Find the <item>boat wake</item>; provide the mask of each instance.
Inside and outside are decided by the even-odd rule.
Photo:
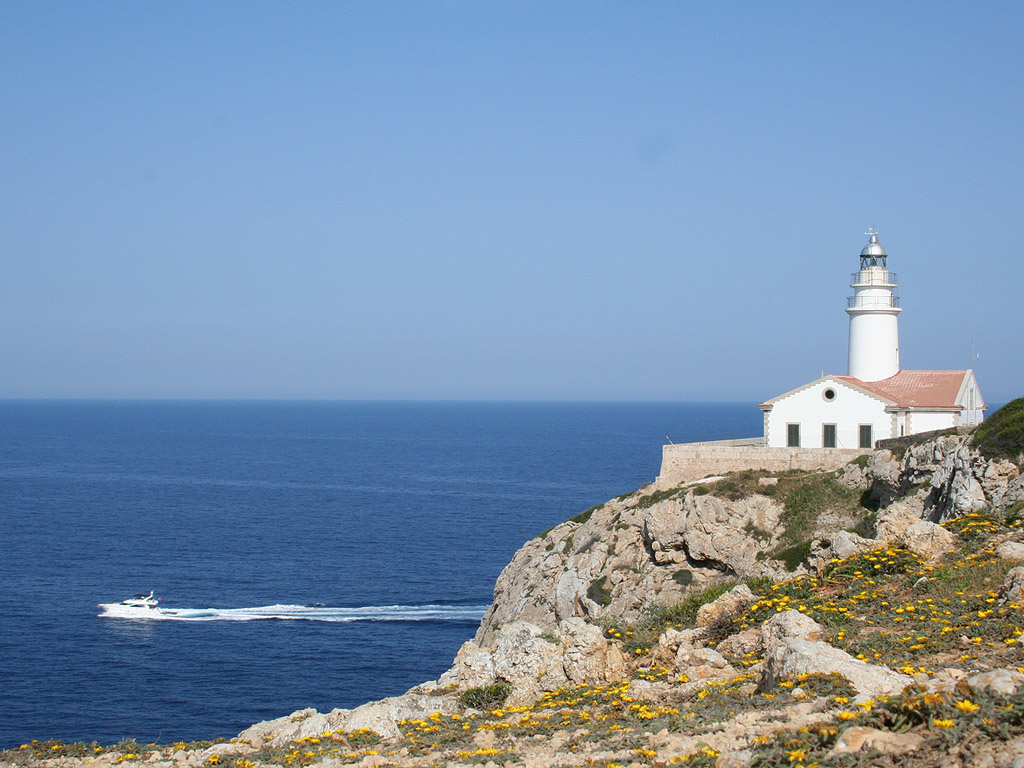
[[[345,623],[363,621],[418,621],[477,622],[482,618],[488,606],[482,605],[403,605],[352,607],[338,607],[280,604],[265,606],[226,609],[212,608],[149,608],[119,604],[100,604],[104,611],[98,616],[109,618],[184,621],[220,621],[297,620]]]

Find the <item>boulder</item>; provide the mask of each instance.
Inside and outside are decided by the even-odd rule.
[[[813,638],[821,636],[822,627],[794,609],[776,615],[762,626],[762,641],[765,661],[758,686],[763,690],[770,690],[784,680],[794,679],[801,674],[824,674],[837,673],[845,677],[860,694],[874,696],[898,693],[913,682],[913,678],[859,660],[825,642]]]
[[[875,522],[875,532],[876,538],[879,542],[892,543],[898,541],[908,527],[924,518],[925,498],[921,493],[898,500],[880,512]]]
[[[796,610],[788,610],[775,615],[761,625],[760,630],[760,649],[763,651],[781,644],[790,639],[818,640],[824,635],[824,628],[810,617]]]
[[[745,584],[740,584],[720,596],[715,600],[700,607],[696,613],[696,627],[709,627],[720,626],[737,618],[751,605],[758,599]]]
[[[652,651],[652,657],[660,663],[668,665],[674,664],[674,660],[680,652],[692,650],[705,645],[707,633],[703,628],[690,628],[685,630],[668,629],[659,637],[657,646]]]
[[[950,551],[955,547],[956,537],[951,533],[937,524],[923,520],[912,524],[906,528],[900,538],[902,546],[926,560],[934,559]]]
[[[543,631],[535,625],[522,621],[508,625],[499,632],[497,645],[493,653],[492,660],[495,678],[506,681],[513,688],[508,701],[512,704],[525,704],[533,701],[546,691],[551,691],[568,683],[568,679],[562,667],[561,647],[542,637]]]
[[[999,593],[1001,603],[1010,602],[1024,604],[1024,566],[1018,566],[1008,571],[1001,586]]]
[[[827,757],[834,757],[840,754],[849,753],[855,753],[868,748],[889,755],[900,755],[917,750],[925,738],[921,735],[912,733],[896,733],[863,726],[853,726],[845,730],[839,738]]]
[[[869,486],[869,480],[866,470],[866,466],[862,467],[856,462],[850,462],[838,473],[837,478],[838,482],[852,489],[861,490],[867,490]],[[773,478],[776,482],[778,478]]]
[[[979,453],[962,444],[944,456],[942,463],[931,479],[931,488],[926,505],[929,518],[934,522],[942,522],[949,519],[988,508],[989,504],[976,472],[983,473],[987,465]]]
[[[726,638],[717,645],[715,648],[723,654],[740,657],[755,652],[759,648],[760,638],[760,627],[754,626],[739,632]]]
[[[1020,469],[1013,462],[1005,460],[992,460],[983,466],[980,474],[979,481],[986,496],[994,507],[1002,509],[1008,507],[1017,500],[1015,490],[1019,485],[1021,474]],[[1017,487],[1013,485],[1014,481],[1018,481]]]
[[[365,704],[353,709],[336,709],[324,714],[312,709],[301,710],[284,717],[255,724],[240,733],[238,739],[257,747],[265,745],[277,746],[308,737],[320,737],[324,732],[351,731],[366,728],[386,738],[392,738],[401,735],[396,723],[403,720],[422,719],[435,712],[452,713],[461,708],[453,698],[410,694]]]
[[[674,660],[673,671],[684,673],[693,681],[734,677],[738,673],[718,651],[708,648],[700,648],[691,650],[681,649]]]
[[[1013,695],[1024,683],[1024,674],[1014,670],[1000,668],[973,675],[967,681],[971,688],[981,691],[989,691],[1006,696]]]
[[[996,549],[996,554],[1001,558],[1007,560],[1024,561],[1024,544],[1016,542],[1002,542]]]
[[[881,506],[886,506],[897,496],[901,487],[901,463],[890,450],[876,450],[869,454],[868,460],[865,472],[865,478],[871,497],[877,500]]]
[[[460,648],[450,669],[438,681],[441,686],[455,684],[462,690],[487,685],[494,681],[495,677],[492,653],[480,647],[473,641],[467,641]]]
[[[828,548],[823,556],[826,563],[833,558],[842,560],[876,548],[880,545],[877,540],[863,538],[857,534],[844,530],[837,533],[832,539]]]
[[[624,677],[626,673],[625,660],[619,646],[608,643],[601,629],[578,618],[566,620],[559,625],[558,632],[559,640],[563,644],[562,659],[562,669],[570,682],[578,685],[603,683]]]

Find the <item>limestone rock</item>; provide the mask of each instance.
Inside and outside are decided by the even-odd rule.
[[[823,627],[811,618],[796,610],[789,610],[777,614],[761,625],[760,630],[760,649],[765,650],[777,646],[790,639],[820,640],[824,633]]]
[[[1001,559],[1020,561],[1024,561],[1024,544],[1016,542],[1002,542],[996,549],[996,553]]]
[[[854,533],[844,530],[837,533],[832,539],[826,555],[826,562],[832,558],[845,559],[861,553],[870,551],[879,546],[879,541],[864,538]]]
[[[701,606],[697,611],[696,620],[697,627],[708,627],[719,626],[726,622],[730,622],[739,616],[752,604],[756,601],[756,597],[746,584],[740,584],[726,592],[710,603]]]
[[[653,553],[657,564],[688,564],[720,571],[733,575],[750,576],[765,572],[757,554],[769,549],[779,528],[781,509],[775,501],[758,493],[735,502],[709,495],[698,496],[691,491],[681,500],[672,500],[653,505],[646,512],[643,523],[643,537]],[[761,530],[766,538],[759,538],[754,534]]]
[[[933,522],[941,522],[956,517],[985,509],[989,506],[981,483],[976,475],[976,469],[983,473],[987,464],[977,452],[961,444],[944,456],[942,463],[931,479],[932,490],[925,505]]]
[[[737,672],[718,651],[708,648],[700,648],[692,650],[680,649],[674,661],[673,670],[687,675],[692,681],[703,681],[711,679],[730,678],[735,676]]]
[[[881,542],[890,543],[898,541],[909,526],[923,519],[925,512],[925,497],[919,494],[897,500],[878,514],[875,526],[876,539]]]
[[[488,685],[495,679],[494,664],[491,652],[481,648],[472,641],[467,641],[459,648],[451,669],[443,675],[439,681],[442,685],[447,684],[457,684],[461,690]]]
[[[901,545],[926,560],[938,557],[954,548],[956,540],[954,535],[937,524],[921,520],[907,527],[900,538]]]
[[[1024,566],[1018,566],[1007,572],[1000,590],[1000,602],[1024,603]]]
[[[981,467],[979,480],[986,497],[995,508],[1005,508],[1016,501],[1013,482],[1021,480],[1021,471],[1013,462],[1005,460],[992,460]]]
[[[562,668],[560,648],[542,637],[543,631],[535,625],[525,622],[515,622],[501,630],[492,659],[495,677],[509,683],[513,687],[508,703],[517,704],[532,702],[543,692],[553,690],[568,683],[568,678]]]
[[[825,642],[812,638],[821,636],[822,627],[794,609],[776,615],[762,626],[762,639],[765,663],[759,684],[762,690],[772,689],[784,680],[794,679],[801,674],[829,674],[834,672],[845,676],[859,693],[869,696],[899,693],[913,678],[859,660]]]
[[[578,618],[572,618],[559,625],[559,639],[564,647],[562,654],[562,668],[569,681],[577,685],[607,682],[624,677],[626,673],[625,660],[619,647],[608,643],[601,629]]]
[[[865,471],[865,477],[871,496],[878,501],[881,506],[887,506],[899,493],[901,486],[901,464],[890,450],[877,450],[870,453]]]
[[[1024,685],[1024,674],[1011,669],[996,669],[971,676],[967,681],[971,688],[981,691],[990,691],[1007,696],[1015,693],[1017,689]]]
[[[868,727],[854,726],[845,730],[827,756],[832,757],[846,753],[855,753],[865,749],[873,749],[885,754],[898,755],[917,750],[923,741],[923,736],[912,733],[904,733],[900,734]]]
[[[863,490],[867,490],[869,486],[869,480],[866,468],[855,462],[850,462],[837,474],[837,480],[842,484],[852,489]]]
[[[743,656],[749,653],[753,653],[759,648],[760,638],[760,626],[755,626],[741,631],[726,638],[717,645],[716,649],[722,653],[734,656]]]
[[[276,746],[307,737],[318,737],[324,732],[328,731],[368,729],[386,738],[397,737],[400,733],[397,727],[397,721],[424,718],[435,712],[452,713],[458,709],[458,704],[453,698],[408,694],[365,704],[352,710],[336,709],[324,715],[312,709],[301,710],[285,717],[258,723],[241,732],[238,739],[256,745],[268,744]]]

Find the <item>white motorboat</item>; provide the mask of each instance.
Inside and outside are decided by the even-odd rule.
[[[154,596],[154,590],[147,594],[139,594],[118,603],[106,604],[97,604],[103,611],[103,615],[121,618],[153,618],[166,612],[159,607],[160,599]]]

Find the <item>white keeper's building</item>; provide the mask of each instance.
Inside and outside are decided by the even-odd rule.
[[[972,370],[900,370],[899,360],[898,319],[900,311],[897,274],[888,271],[886,251],[878,241],[877,232],[869,230],[870,240],[860,254],[860,269],[851,276],[853,295],[848,299],[846,310],[850,317],[848,375],[828,375],[762,403],[766,447],[843,448],[870,448],[880,439],[981,423],[986,407]]]

